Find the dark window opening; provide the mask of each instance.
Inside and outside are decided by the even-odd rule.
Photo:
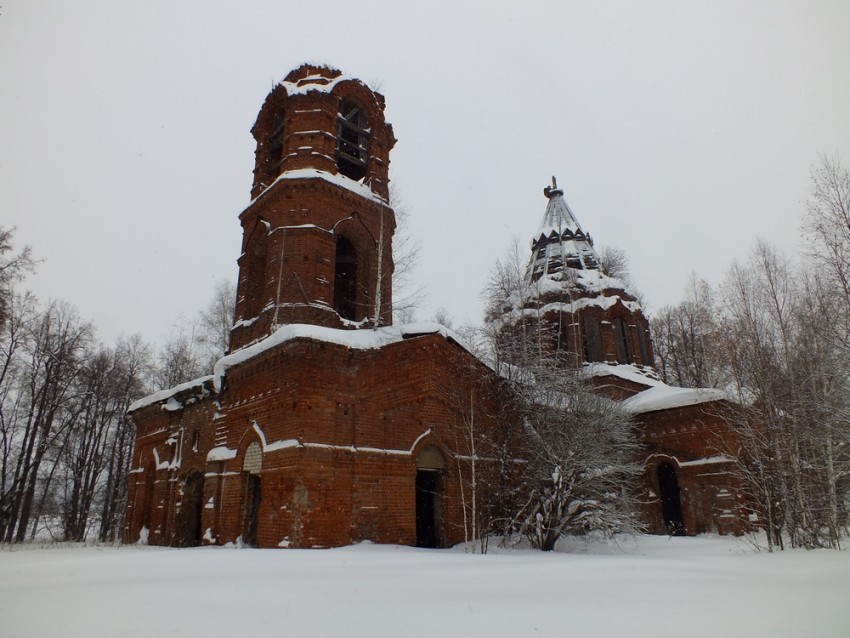
[[[622,364],[626,364],[631,362],[631,350],[629,342],[629,334],[628,327],[621,318],[617,318],[612,321],[614,331],[617,361]]]
[[[657,473],[662,510],[663,522],[668,534],[678,536],[685,535],[685,529],[681,501],[681,495],[675,469],[671,463],[665,462],[658,466]]]
[[[362,180],[366,174],[370,133],[365,115],[355,103],[343,99],[340,103],[340,108],[337,120],[337,143],[336,152],[338,169],[340,173],[356,181]]]
[[[599,362],[603,361],[603,357],[599,322],[595,317],[587,316],[583,319],[584,327],[584,341],[585,359],[589,362]]]
[[[649,358],[647,345],[646,332],[643,326],[639,323],[637,323],[636,327],[638,335],[638,343],[640,352],[641,362],[644,365],[651,365]]]
[[[583,265],[580,259],[576,257],[568,257],[566,261],[567,267],[574,269],[581,270],[583,269]]]
[[[253,547],[258,547],[259,516],[261,499],[261,481],[260,474],[248,473],[246,481],[246,493],[244,501],[244,521],[242,538],[244,543]]]
[[[356,290],[357,268],[356,251],[353,245],[347,238],[341,236],[337,238],[333,306],[342,319],[356,320]]]
[[[441,506],[442,476],[438,470],[426,469],[418,469],[416,476],[416,547],[434,548],[442,546],[441,532]]]
[[[268,173],[270,177],[275,178],[280,174],[281,163],[283,158],[284,140],[284,114],[282,111],[277,114],[275,121],[273,130],[270,135],[268,141]]]

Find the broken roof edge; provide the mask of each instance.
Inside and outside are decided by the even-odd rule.
[[[205,375],[170,388],[158,391],[137,400],[130,404],[127,410],[128,414],[143,408],[157,403],[164,402],[183,392],[197,388],[202,390],[205,385],[213,380],[213,375]]]

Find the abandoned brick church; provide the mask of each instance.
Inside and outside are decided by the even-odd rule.
[[[476,411],[479,431],[497,436],[500,410],[496,386],[505,382],[463,346],[452,332],[435,323],[392,326],[394,212],[388,204],[389,154],[395,142],[392,126],[384,119],[384,96],[334,69],[303,64],[270,92],[252,130],[257,146],[251,204],[240,214],[243,238],[230,351],[209,375],[147,397],[130,406],[130,415],[137,429],[126,516],[125,541],[167,545],[243,543],[260,547],[333,547],[362,540],[432,547],[449,546],[465,539],[464,495],[469,493],[470,451],[460,408]],[[639,304],[620,281],[603,275],[592,243],[553,182],[540,230],[533,237],[528,273],[540,294],[536,308],[552,314],[569,313],[562,337],[599,391],[624,402],[635,416],[645,452],[645,485],[640,486],[647,530],[662,533],[672,531],[738,533],[745,526],[747,507],[727,456],[718,453],[717,441],[730,438],[721,416],[725,400],[720,392],[667,387],[654,374],[649,326]]]

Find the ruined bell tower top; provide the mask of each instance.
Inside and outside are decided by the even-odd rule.
[[[395,142],[392,127],[384,118],[385,101],[381,94],[371,89],[358,79],[344,74],[337,69],[322,65],[304,64],[288,74],[285,79],[274,87],[265,100],[251,132],[257,143],[253,185],[251,195],[254,200],[285,173],[311,170],[342,177],[365,186],[385,202],[388,198],[388,179],[389,153]]]

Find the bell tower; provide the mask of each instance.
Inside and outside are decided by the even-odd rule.
[[[351,329],[391,324],[394,214],[389,205],[389,153],[395,143],[392,127],[384,118],[385,98],[360,81],[329,67],[305,64],[289,73],[268,95],[251,130],[257,144],[251,204],[239,216],[243,234],[231,351],[264,338],[282,324],[300,323]]]

